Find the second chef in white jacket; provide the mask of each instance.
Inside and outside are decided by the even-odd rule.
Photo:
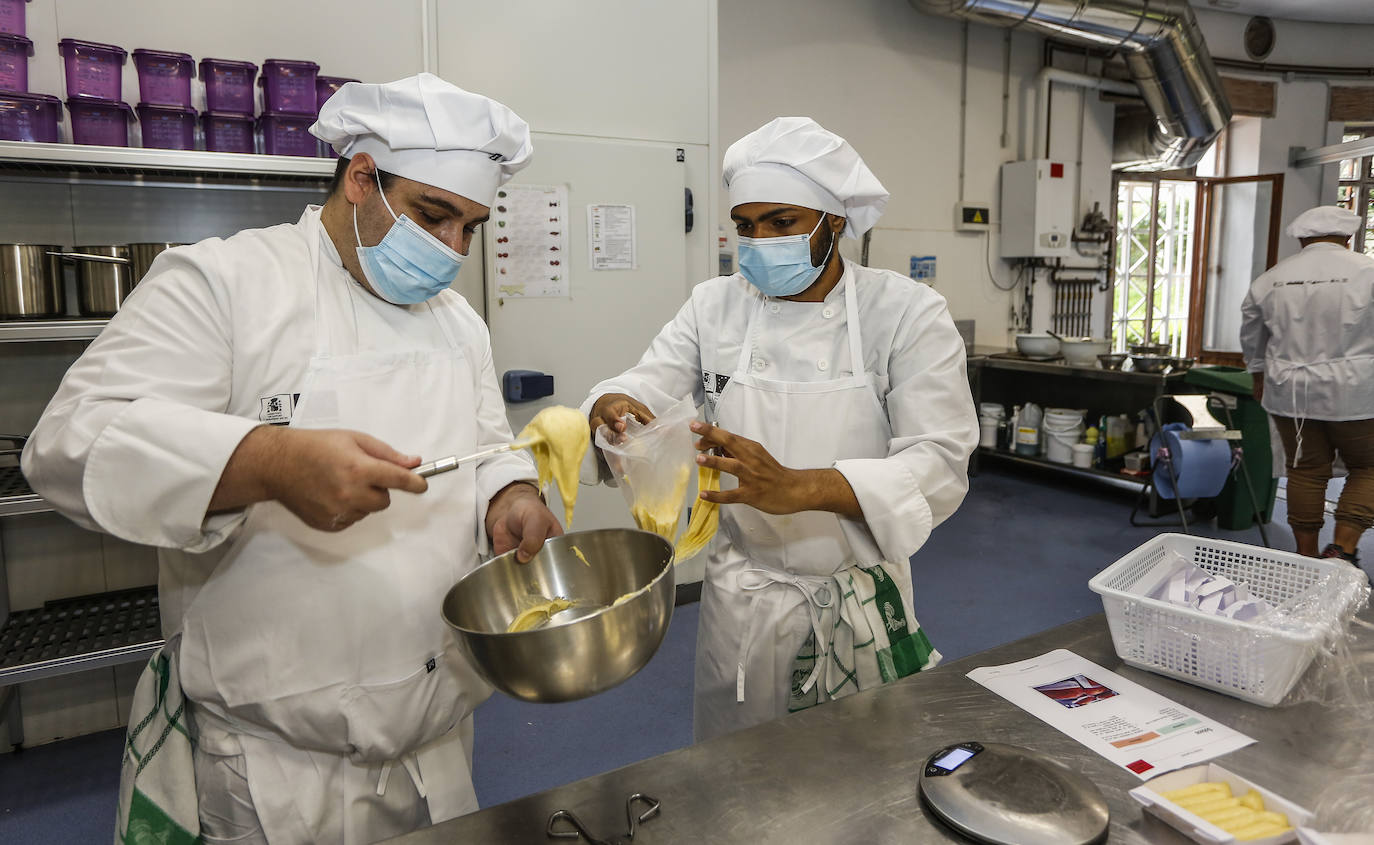
[[[722,503],[721,528],[709,548],[696,652],[695,733],[699,741],[929,668],[940,658],[913,616],[911,556],[959,505],[967,490],[967,460],[978,439],[978,425],[965,372],[965,348],[940,294],[895,272],[857,266],[839,256],[840,235],[860,238],[880,217],[889,195],[851,146],[806,117],[778,118],[729,147],[722,168],[740,241],[740,273],[703,282],[633,368],[594,387],[584,407],[593,428],[633,414],[645,421],[688,394],[705,407],[709,424],[694,423],[703,447],[719,452],[698,459],[721,470],[724,490],[702,497]]]

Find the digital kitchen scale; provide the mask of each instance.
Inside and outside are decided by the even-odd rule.
[[[943,822],[974,841],[1004,845],[1083,845],[1105,841],[1109,822],[1109,806],[1094,783],[1044,754],[1020,747],[997,743],[960,742],[943,748],[928,757],[919,779],[919,793],[926,806]]]

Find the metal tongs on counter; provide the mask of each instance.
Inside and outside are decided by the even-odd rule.
[[[423,477],[428,477],[455,469],[463,464],[493,456],[508,451],[514,451],[528,447],[535,441],[526,439],[486,449],[467,456],[450,456],[422,464],[413,471]]]
[[[574,839],[583,838],[591,845],[629,845],[634,839],[638,826],[658,815],[661,806],[659,801],[642,793],[634,793],[626,800],[626,810],[628,831],[624,836],[607,839],[598,838],[588,831],[577,817],[569,810],[557,810],[550,816],[546,830],[548,837],[559,839]],[[637,813],[636,803],[641,803],[648,808]],[[559,829],[559,822],[566,822],[572,829]]]

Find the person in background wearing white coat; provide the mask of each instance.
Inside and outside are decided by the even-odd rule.
[[[936,526],[954,512],[968,490],[967,461],[980,436],[965,371],[965,348],[940,294],[895,272],[858,266],[840,258],[839,238],[862,236],[880,217],[889,194],[848,143],[806,117],[777,118],[734,144],[725,153],[723,173],[738,234],[740,273],[703,282],[632,369],[595,386],[583,407],[593,431],[603,423],[622,431],[627,413],[645,422],[688,394],[704,409],[709,423],[695,423],[702,464],[722,470],[723,489],[700,497],[721,504],[720,529],[708,549],[696,657],[694,728],[699,741],[927,669],[940,658],[913,616],[911,558]],[[592,457],[583,480],[607,475]]]
[[[146,671],[139,686],[167,679],[184,689],[196,744],[181,768],[166,763],[122,783],[122,797],[149,795],[171,821],[151,818],[136,797],[120,831],[176,842],[198,833],[207,842],[364,844],[477,809],[470,774],[473,709],[491,693],[460,654],[439,613],[444,592],[474,566],[489,539],[497,554],[517,546],[526,558],[562,529],[538,496],[534,466],[522,456],[495,457],[428,482],[411,471],[423,456],[462,453],[511,440],[484,322],[450,286],[497,191],[532,155],[528,125],[505,106],[426,74],[383,85],[348,83],[327,102],[311,131],[343,155],[324,207],[309,206],[298,221],[164,252],[124,306],[67,375],[27,444],[22,468],[36,490],[79,525],[159,548],[159,593],[167,656],[179,667],[179,679]],[[175,742],[182,726],[172,719],[162,736]]]
[[[1286,230],[1303,245],[1300,252],[1283,260],[1255,280],[1242,305],[1241,346],[1254,382],[1254,396],[1273,417],[1286,453],[1289,522],[1300,554],[1316,557],[1324,518],[1325,493],[1337,455],[1344,461],[1349,474],[1336,507],[1333,540],[1319,555],[1357,563],[1359,537],[1374,524],[1374,259],[1349,250],[1350,240],[1361,224],[1359,216],[1336,206],[1318,206],[1298,216]]]

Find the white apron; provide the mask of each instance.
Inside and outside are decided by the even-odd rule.
[[[181,661],[183,687],[210,731],[202,730],[202,743],[239,744],[245,757],[249,787],[266,836],[273,844],[329,840],[362,844],[413,828],[413,812],[389,819],[386,812],[345,812],[364,789],[351,781],[376,775],[369,788],[383,795],[393,767],[408,772],[434,823],[477,809],[470,773],[471,730],[454,730],[491,691],[465,661],[439,615],[440,602],[447,589],[476,564],[478,535],[475,470],[470,464],[435,482],[423,496],[391,491],[391,506],[336,534],[311,529],[276,501],[254,504],[231,547],[185,614]],[[441,319],[447,348],[335,354],[358,345],[346,270],[320,281],[319,238],[308,238],[316,281],[316,346],[290,426],[301,428],[345,428],[368,433],[406,453],[437,454],[475,449],[479,363],[469,361]],[[337,766],[311,765],[309,754],[322,752],[342,758]]]
[[[842,615],[866,628],[845,606],[853,606],[849,575],[867,579],[868,589],[886,573],[886,588],[895,586],[905,620],[910,620],[911,634],[924,640],[912,613],[909,561],[883,562],[876,577],[877,562],[867,560],[868,570],[859,566],[835,513],[811,511],[775,517],[745,505],[725,505],[707,562],[701,603],[696,662],[694,731],[697,742],[768,720],[837,695],[848,685],[832,671],[831,655],[838,631],[850,655],[855,644],[849,625],[838,624]],[[714,424],[760,443],[783,465],[795,469],[830,468],[837,460],[886,457],[892,432],[875,375],[865,369],[855,286],[851,279],[844,290],[852,374],[827,381],[793,382],[765,379],[750,372],[754,333],[767,300],[763,297],[748,326],[736,369],[715,406]],[[867,668],[856,673],[861,682],[880,674]],[[922,656],[927,667],[939,659],[933,649]],[[799,653],[814,635],[816,652]],[[872,648],[861,659],[876,659]]]

